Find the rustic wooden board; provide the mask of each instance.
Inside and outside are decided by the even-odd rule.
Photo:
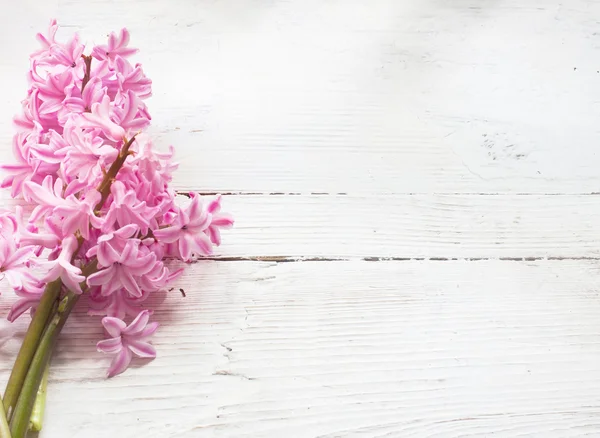
[[[79,311],[69,323],[51,372],[47,416],[42,437],[417,437],[517,436],[556,437],[600,436],[600,298],[598,294],[600,159],[600,111],[599,2],[588,0],[458,0],[450,2],[435,0],[242,0],[130,0],[126,1],[24,0],[0,5],[0,145],[0,163],[10,160],[11,119],[26,91],[27,54],[37,46],[32,36],[56,16],[62,37],[78,30],[88,42],[101,42],[108,32],[127,25],[155,90],[150,105],[157,144],[164,148],[174,143],[181,166],[173,185],[181,190],[227,193],[224,205],[238,220],[213,260],[194,263],[169,295],[157,297],[157,361],[138,365],[116,379],[104,380],[108,360],[94,350],[102,327]],[[0,326],[0,384],[4,384],[26,321]],[[6,314],[11,298],[1,284],[0,317]],[[0,205],[13,206],[2,193]]]
[[[223,232],[223,245],[214,253],[214,258],[226,261],[231,259],[290,260],[319,258],[326,259],[429,259],[527,259],[600,258],[600,229],[597,224],[600,195],[431,195],[374,195],[370,196],[322,195],[231,195],[223,197],[223,208],[234,215],[237,221],[234,228]],[[3,197],[4,205],[12,206],[18,204]]]
[[[373,259],[379,257],[412,258],[557,258],[599,257],[600,229],[597,224],[600,196],[568,196],[470,195],[338,196],[311,196],[227,196],[223,205],[235,214],[238,222],[235,228],[227,233],[224,245],[219,251],[219,256],[275,256]]]
[[[290,436],[294,437],[385,436],[395,437],[454,436],[595,436],[600,433],[600,331],[597,262],[567,261],[519,262],[503,261],[395,262],[304,262],[298,263],[206,262],[193,265],[178,285],[187,291],[184,299],[176,288],[157,309],[156,317],[163,325],[154,339],[160,356],[154,361],[109,381],[102,378],[109,360],[93,350],[102,331],[83,314],[71,320],[52,368],[45,436],[126,437],[148,436],[221,437]],[[0,350],[2,355],[10,354],[17,345],[12,340]],[[4,376],[9,366],[3,359],[0,368]]]
[[[183,188],[237,192],[464,193],[497,192],[524,193],[586,193],[600,191],[597,121],[600,117],[600,64],[597,53],[600,42],[596,20],[600,13],[600,2],[572,0],[564,4],[555,0],[457,1],[450,2],[399,0],[348,1],[236,1],[156,0],[123,2],[55,0],[44,2],[29,0],[19,4],[6,2],[1,11],[12,18],[0,31],[4,62],[0,63],[2,106],[0,122],[0,142],[11,138],[10,119],[24,95],[27,54],[37,46],[32,34],[45,26],[51,15],[67,26],[60,31],[64,37],[77,30],[90,43],[102,41],[109,30],[129,26],[133,43],[141,48],[139,57],[154,82],[154,96],[150,102],[157,141],[162,145],[176,144],[182,167],[176,183]]]

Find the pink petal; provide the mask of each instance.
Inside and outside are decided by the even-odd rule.
[[[79,98],[71,97],[67,97],[63,102],[64,106],[69,110],[72,112],[76,113],[80,113],[84,112],[85,108],[83,100]],[[84,92],[84,93],[87,92],[87,86]]]
[[[50,193],[43,187],[31,181],[26,181],[23,186],[23,192],[25,199],[29,202],[34,202],[38,204],[51,206],[55,206],[59,204],[59,200],[51,193]],[[51,178],[49,175],[47,178]]]
[[[136,246],[136,242],[132,240],[128,240],[120,256],[120,257],[121,262],[126,262],[130,259],[134,257],[137,249]]]
[[[130,56],[134,54],[138,51],[138,49],[132,48],[123,48],[119,50],[119,55],[122,57],[126,57]]]
[[[119,39],[119,48],[125,48],[128,44],[130,40],[130,35],[127,29],[126,28],[122,28],[120,32]]]
[[[229,228],[233,226],[234,222],[234,220],[232,216],[224,213],[222,213],[218,215],[213,217],[211,223],[212,226],[217,226],[225,228]]]
[[[5,261],[5,264],[4,268],[7,269],[14,268],[22,265],[30,259],[32,255],[32,251],[31,248],[25,247],[19,249],[12,254],[9,259]]]
[[[61,101],[59,100],[49,100],[44,102],[40,105],[39,110],[40,114],[45,115],[54,113],[60,110],[63,106]]]
[[[138,272],[144,273],[149,272],[154,266],[156,259],[156,255],[151,252],[147,254],[142,256],[140,251],[138,250],[135,258],[132,257],[128,259],[124,260],[124,264],[126,264],[128,268],[137,268],[141,271]],[[140,273],[135,275],[141,275]]]
[[[54,261],[40,262],[37,264],[42,267],[48,268],[48,271],[41,280],[43,282],[50,282],[55,280],[59,278],[62,272],[62,270],[57,260]]]
[[[22,298],[15,302],[12,306],[7,317],[6,317],[8,321],[13,322],[32,306],[34,303],[32,299],[26,298]]]
[[[65,286],[71,291],[77,294],[81,294],[82,290],[80,284],[86,280],[86,276],[74,274],[73,273],[69,273],[65,270],[63,275],[60,276]]]
[[[181,258],[185,261],[189,261],[191,258],[192,248],[190,242],[191,238],[187,235],[184,235],[180,238],[179,243],[179,250]]]
[[[102,320],[102,324],[111,337],[120,337],[122,331],[126,329],[127,326],[125,322],[117,318],[109,317],[104,317]]]
[[[156,267],[158,267],[160,273],[159,273],[157,277],[151,278],[150,279],[151,275],[156,274],[156,272],[140,277],[140,287],[141,287],[147,290],[153,291],[157,290],[161,288],[165,285],[168,280],[168,270],[163,266],[161,262],[157,262]]]
[[[10,270],[4,272],[4,275],[11,287],[18,290],[23,288],[23,276],[24,272],[20,271],[16,271]]]
[[[133,353],[139,357],[146,358],[156,358],[156,351],[155,347],[150,344],[146,342],[133,340],[127,340],[127,346]]]
[[[134,119],[134,120],[127,123],[127,128],[131,131],[139,131],[141,130],[149,124],[149,122],[147,119],[139,118],[138,119]]]
[[[202,210],[200,216],[192,216],[190,213],[190,220],[188,226],[191,228],[203,230],[210,225],[212,219],[212,215],[207,212],[206,210]]]
[[[203,253],[204,255],[208,255],[212,254],[213,250],[212,244],[208,236],[203,232],[202,232],[194,236],[193,235],[194,242],[199,250],[199,252]]]
[[[113,233],[115,235],[121,238],[128,238],[132,236],[138,231],[139,227],[135,224],[129,224],[122,227],[118,230]]]
[[[90,123],[85,126],[92,127],[98,127],[102,130],[106,137],[113,141],[118,141],[122,140],[125,136],[125,130],[111,121],[107,118],[102,118],[96,115],[85,113],[82,116]],[[93,105],[98,105],[97,103]]]
[[[64,235],[68,235],[74,233],[78,230],[81,232],[84,238],[88,238],[85,234],[89,234],[84,231],[89,231],[89,227],[81,226],[80,224],[81,220],[80,213],[72,210],[71,214],[64,217],[62,225],[62,230]],[[58,214],[63,215],[61,209],[54,210]]]
[[[180,238],[181,234],[181,227],[173,226],[168,227],[160,229],[153,231],[154,236],[160,241],[166,243],[172,243],[176,241]]]
[[[96,59],[102,60],[102,59],[106,58],[106,48],[105,48],[102,46],[97,46],[93,48],[92,53]]]
[[[123,331],[123,335],[134,336],[142,332],[148,323],[151,313],[149,310],[142,310],[127,328]]]
[[[113,195],[115,200],[120,204],[122,203],[123,198],[125,198],[127,193],[124,184],[120,181],[114,181],[116,182],[112,184],[111,188],[111,192]]]
[[[141,340],[142,339],[145,339],[153,335],[156,331],[159,326],[159,322],[151,322],[153,323],[149,323],[139,336]]]
[[[109,368],[107,376],[110,378],[121,373],[127,369],[131,361],[132,357],[132,353],[128,348],[123,348],[114,359],[111,364]]]
[[[97,256],[99,265],[104,267],[109,266],[118,261],[120,256],[116,250],[108,243],[102,242],[98,246]]]
[[[139,286],[132,276],[128,273],[121,270],[120,275],[120,279],[121,283],[126,290],[131,294],[136,297],[142,296],[142,292]]]
[[[120,276],[119,271],[116,269],[114,274],[109,280],[102,288],[101,291],[102,295],[107,296],[122,288],[121,274]]]
[[[129,90],[127,94],[128,99],[125,107],[126,111],[122,119],[124,121],[130,121],[134,120],[138,110],[139,103],[136,95],[133,91]]]
[[[117,38],[113,31],[109,36],[108,45],[108,49],[105,51],[109,52],[113,51],[116,47],[117,49]]]
[[[115,354],[119,352],[123,348],[121,338],[120,336],[100,341],[97,344],[97,349],[98,351],[110,354]]]
[[[79,247],[77,239],[74,235],[70,236],[64,238],[62,243],[61,258],[64,259],[70,266],[70,260],[75,251]]]
[[[195,193],[192,193],[192,201],[188,207],[187,210],[190,220],[194,220],[194,218],[196,218],[200,216],[202,216],[203,211],[200,196]]]
[[[83,101],[90,102],[94,103],[94,96],[98,97],[102,96],[103,98],[101,87],[101,83],[102,85],[101,79],[97,77],[93,77],[87,84],[85,89],[82,95],[82,105]],[[65,102],[69,99],[66,99],[65,101]],[[100,100],[102,99],[97,99]]]
[[[213,213],[218,212],[221,206],[220,207],[221,199],[221,195],[219,194],[212,200],[211,200],[207,206],[207,211],[212,214]]]
[[[154,253],[152,253],[147,256],[143,258],[136,260],[136,262],[142,261],[143,263],[128,264],[127,269],[129,273],[135,276],[141,276],[153,270],[157,262]]]
[[[49,163],[59,163],[63,160],[65,156],[57,155],[57,151],[51,150],[53,149],[40,147],[38,148],[30,148],[31,155],[35,156],[37,159],[45,161]]]
[[[112,264],[109,268],[98,271],[92,274],[87,278],[87,282],[89,286],[97,286],[106,284],[113,277],[115,269]]]
[[[185,225],[189,225],[190,219],[188,212],[185,210],[180,210],[179,213],[179,218],[178,220],[180,224]]]
[[[218,246],[221,244],[221,237],[219,229],[217,227],[211,226],[206,231],[212,243]]]
[[[125,130],[120,126],[116,124],[109,118],[110,112],[110,96],[105,95],[100,103],[94,103],[91,108],[92,112],[90,113],[84,113],[79,116],[86,122],[82,122],[82,127],[100,128],[109,139],[115,141],[121,141],[125,135]]]

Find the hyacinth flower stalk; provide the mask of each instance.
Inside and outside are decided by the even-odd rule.
[[[4,173],[1,186],[10,190],[11,196],[21,201],[15,211],[0,211],[0,276],[7,281],[17,298],[6,317],[11,321],[30,315],[31,319],[0,404],[0,438],[22,438],[30,428],[40,430],[44,396],[49,362],[61,330],[83,294],[87,294],[88,313],[102,319],[89,318],[91,322],[100,323],[106,336],[98,341],[96,353],[112,356],[107,375],[112,377],[124,372],[135,358],[155,358],[156,351],[150,340],[158,328],[146,300],[158,291],[165,290],[184,270],[173,268],[173,260],[190,261],[194,258],[210,255],[221,242],[220,230],[234,225],[231,216],[221,212],[221,196],[205,197],[193,192],[180,199],[170,185],[176,165],[172,162],[173,148],[166,152],[158,152],[144,130],[149,126],[151,118],[144,100],[151,96],[151,80],[145,75],[141,65],[129,61],[137,51],[129,46],[129,34],[126,29],[110,34],[107,44],[94,46],[88,52],[76,34],[66,44],[56,41],[57,23],[53,19],[46,34],[36,35],[42,47],[30,56],[29,88],[20,113],[15,119],[17,129],[12,146],[15,162],[1,166]]]

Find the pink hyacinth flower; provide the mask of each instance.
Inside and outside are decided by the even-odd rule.
[[[22,191],[24,199],[28,202],[38,204],[35,208],[31,216],[30,221],[35,222],[52,211],[57,206],[62,204],[66,201],[62,197],[63,181],[58,177],[54,182],[51,175],[47,175],[43,180],[41,185],[30,181],[25,182]]]
[[[105,95],[101,102],[92,104],[91,113],[85,113],[81,114],[82,121],[80,126],[83,128],[98,128],[102,130],[106,137],[115,142],[121,141],[125,136],[125,130],[111,119],[110,108],[110,97]]]
[[[211,223],[211,214],[202,206],[200,196],[194,193],[191,193],[192,201],[186,210],[181,210],[173,225],[160,229],[154,231],[154,236],[160,241],[166,243],[171,243],[178,242],[178,247],[181,258],[185,261],[190,261],[193,252],[209,255],[212,253],[212,244],[210,239],[205,232]]]
[[[144,254],[139,248],[139,240],[129,239],[126,245],[118,260],[107,268],[99,271],[91,275],[86,279],[89,286],[102,286],[102,295],[108,295],[124,287],[132,296],[141,297],[143,293],[139,285],[139,277],[143,276],[154,269],[157,262],[155,254],[150,252]]]
[[[97,347],[98,351],[109,354],[115,355],[108,371],[108,377],[112,377],[121,373],[127,369],[131,362],[133,355],[143,358],[156,358],[156,350],[148,341],[158,328],[158,322],[148,323],[151,312],[145,309],[128,325],[120,319],[113,317],[103,317],[102,323],[106,331],[111,338],[98,342]]]
[[[118,37],[113,31],[109,37],[108,44],[94,47],[93,52],[94,57],[99,60],[109,60],[110,63],[114,62],[116,57],[119,56],[125,58],[132,55],[137,52],[137,49],[127,47],[130,39],[130,35],[127,29],[122,28]]]
[[[35,157],[41,163],[48,165],[53,165],[61,163],[64,159],[64,155],[61,151],[66,145],[64,138],[54,130],[51,130],[48,134],[49,139],[47,144],[43,143],[33,144],[30,149],[31,156]],[[51,166],[56,169],[58,166]]]
[[[37,59],[41,61],[47,58],[51,57],[50,48],[56,43],[55,38],[58,28],[57,22],[54,18],[50,22],[47,37],[41,33],[39,33],[35,36],[42,46],[42,48],[31,54],[30,57],[33,59]]]
[[[176,191],[170,185],[177,165],[172,161],[173,147],[166,153],[154,151],[150,134],[142,132],[150,124],[151,116],[144,100],[152,94],[152,82],[145,74],[141,65],[127,60],[137,50],[129,47],[129,32],[125,29],[109,35],[108,44],[92,47],[92,60],[77,34],[63,43],[55,39],[58,24],[53,19],[47,34],[37,36],[42,48],[32,54],[27,80],[29,86],[19,115],[15,116],[16,132],[13,142],[14,163],[0,166],[5,172],[0,185],[12,188],[12,196],[23,198],[29,205],[16,208],[16,214],[0,212],[0,280],[5,277],[17,296],[7,318],[12,321],[29,311],[34,315],[48,283],[53,281],[64,296],[67,290],[80,294],[85,290],[90,299],[79,302],[92,314],[105,316],[102,322],[109,338],[96,344],[99,350],[115,356],[107,374],[111,377],[124,371],[134,356],[153,358],[157,354],[148,341],[159,325],[148,321],[152,312],[143,309],[158,302],[149,298],[166,289],[184,270],[169,267],[171,256],[188,260],[195,254],[210,254],[214,245],[220,245],[220,229],[232,226],[232,217],[220,211],[220,197],[208,199],[193,193],[186,208],[177,206]],[[84,275],[89,266],[95,272]]]
[[[106,89],[103,85],[101,79],[93,76],[87,84],[82,94],[77,86],[71,89],[71,95],[63,101],[67,115],[69,112],[82,113],[91,110],[93,104],[101,102],[106,93]]]
[[[141,310],[141,305],[149,296],[150,292],[145,291],[141,297],[134,297],[124,289],[119,290],[108,296],[102,295],[100,288],[91,288],[89,296],[89,306],[88,315],[107,316],[123,319],[127,316],[136,317]]]
[[[66,44],[56,44],[50,47],[50,51],[58,63],[74,68],[79,64],[83,62],[81,55],[82,55],[85,46],[79,42],[79,37],[76,33],[71,40]]]
[[[71,264],[71,260],[75,251],[78,246],[77,239],[72,235],[63,240],[60,253],[56,259],[48,262],[41,262],[40,265],[50,268],[48,272],[42,279],[43,282],[50,282],[60,278],[65,286],[71,291],[78,294],[82,293],[80,283],[86,280],[85,276],[81,275],[81,270]]]
[[[72,73],[68,70],[55,75],[49,75],[45,82],[35,84],[39,90],[38,97],[42,102],[39,108],[40,115],[47,115],[58,112],[63,106],[63,102],[66,97],[66,91],[68,87],[72,82]]]
[[[19,298],[12,306],[6,319],[13,322],[29,309],[34,312],[44,292],[45,288],[43,284],[39,283],[38,285],[33,285],[28,287],[24,287],[20,289],[15,289],[15,293]]]
[[[13,288],[22,289],[24,283],[29,281],[32,277],[27,271],[27,262],[34,256],[32,247],[25,247],[17,249],[14,240],[14,236],[4,236],[0,235],[0,280],[6,277]]]
[[[132,91],[136,93],[142,100],[151,96],[151,89],[152,81],[145,76],[140,65],[138,64],[134,67],[127,61],[121,57],[117,57],[115,63],[117,80],[119,89],[124,92],[127,91]]]
[[[69,235],[78,231],[85,240],[89,239],[89,228],[90,218],[95,215],[93,211],[96,204],[100,201],[101,195],[97,190],[92,189],[82,201],[73,195],[68,196],[63,204],[55,207],[54,212],[63,217],[62,226],[62,235]]]
[[[113,201],[106,215],[103,229],[108,229],[116,224],[122,227],[131,224],[135,224],[139,226],[140,230],[143,234],[147,234],[149,225],[149,219],[155,216],[158,212],[159,208],[147,206],[145,201],[140,202],[136,197],[135,192],[129,188],[129,191],[121,181],[115,181],[111,187],[111,193],[113,197]]]
[[[37,227],[29,223],[26,224],[23,218],[23,209],[21,206],[17,206],[16,211],[16,217],[17,229],[16,240],[21,247],[28,246],[38,246],[51,249],[55,248],[59,243],[60,239],[55,233],[40,233]]]
[[[213,200],[208,203],[207,210],[212,215],[210,224],[206,232],[214,245],[219,246],[221,243],[221,238],[219,228],[223,228],[227,229],[232,227],[234,223],[233,217],[228,214],[220,212],[221,208],[221,195],[217,195]]]
[[[26,285],[34,283],[35,279],[28,271],[29,260],[33,257],[34,253],[33,251],[34,247],[30,246],[19,247],[16,242],[17,218],[10,214],[2,214],[0,217],[0,280],[6,277],[13,288],[21,289]]]
[[[67,145],[55,153],[64,155],[61,165],[64,175],[76,176],[79,181],[87,185],[93,185],[102,175],[101,165],[114,161],[118,155],[118,151],[111,146],[106,145],[101,137],[93,135],[93,133],[84,133],[74,125],[67,124],[63,135],[66,141]]]
[[[17,162],[16,164],[6,164],[0,165],[0,169],[9,174],[2,181],[0,185],[1,188],[11,187],[11,196],[14,198],[21,192],[24,182],[30,180],[34,173],[34,169],[25,156],[23,145],[26,140],[26,133],[20,133],[14,136],[13,141],[12,148],[14,156]]]
[[[97,245],[92,247],[87,253],[87,257],[97,257],[99,267],[107,267],[120,260],[121,254],[124,250],[127,243],[128,239],[138,232],[139,228],[136,224],[129,224],[117,230],[100,236],[97,240]]]
[[[118,124],[128,131],[140,131],[144,128],[149,125],[150,121],[148,116],[147,118],[144,113],[139,113],[139,110],[143,108],[144,104],[138,96],[134,92],[130,90],[122,98],[123,104],[123,108],[116,107],[115,110],[116,120],[118,120]]]

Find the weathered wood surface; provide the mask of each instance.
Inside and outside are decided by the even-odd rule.
[[[225,206],[238,221],[213,260],[193,263],[168,297],[157,297],[157,317],[162,325],[154,340],[160,357],[111,380],[103,378],[109,360],[94,350],[101,333],[99,324],[79,312],[70,322],[52,367],[44,437],[331,437],[600,436],[600,298],[598,294],[600,145],[600,3],[592,1],[506,0],[242,1],[166,0],[130,1],[27,1],[0,4],[4,24],[0,29],[0,162],[10,160],[11,119],[24,95],[28,53],[37,46],[33,37],[53,16],[59,20],[63,37],[76,30],[89,42],[100,42],[108,32],[127,25],[155,90],[150,105],[157,142],[162,148],[174,143],[181,166],[174,183],[177,189],[227,193]],[[25,329],[25,321],[0,328],[0,384],[6,380],[18,343],[14,338]],[[0,316],[5,315],[12,298],[3,288]]]

